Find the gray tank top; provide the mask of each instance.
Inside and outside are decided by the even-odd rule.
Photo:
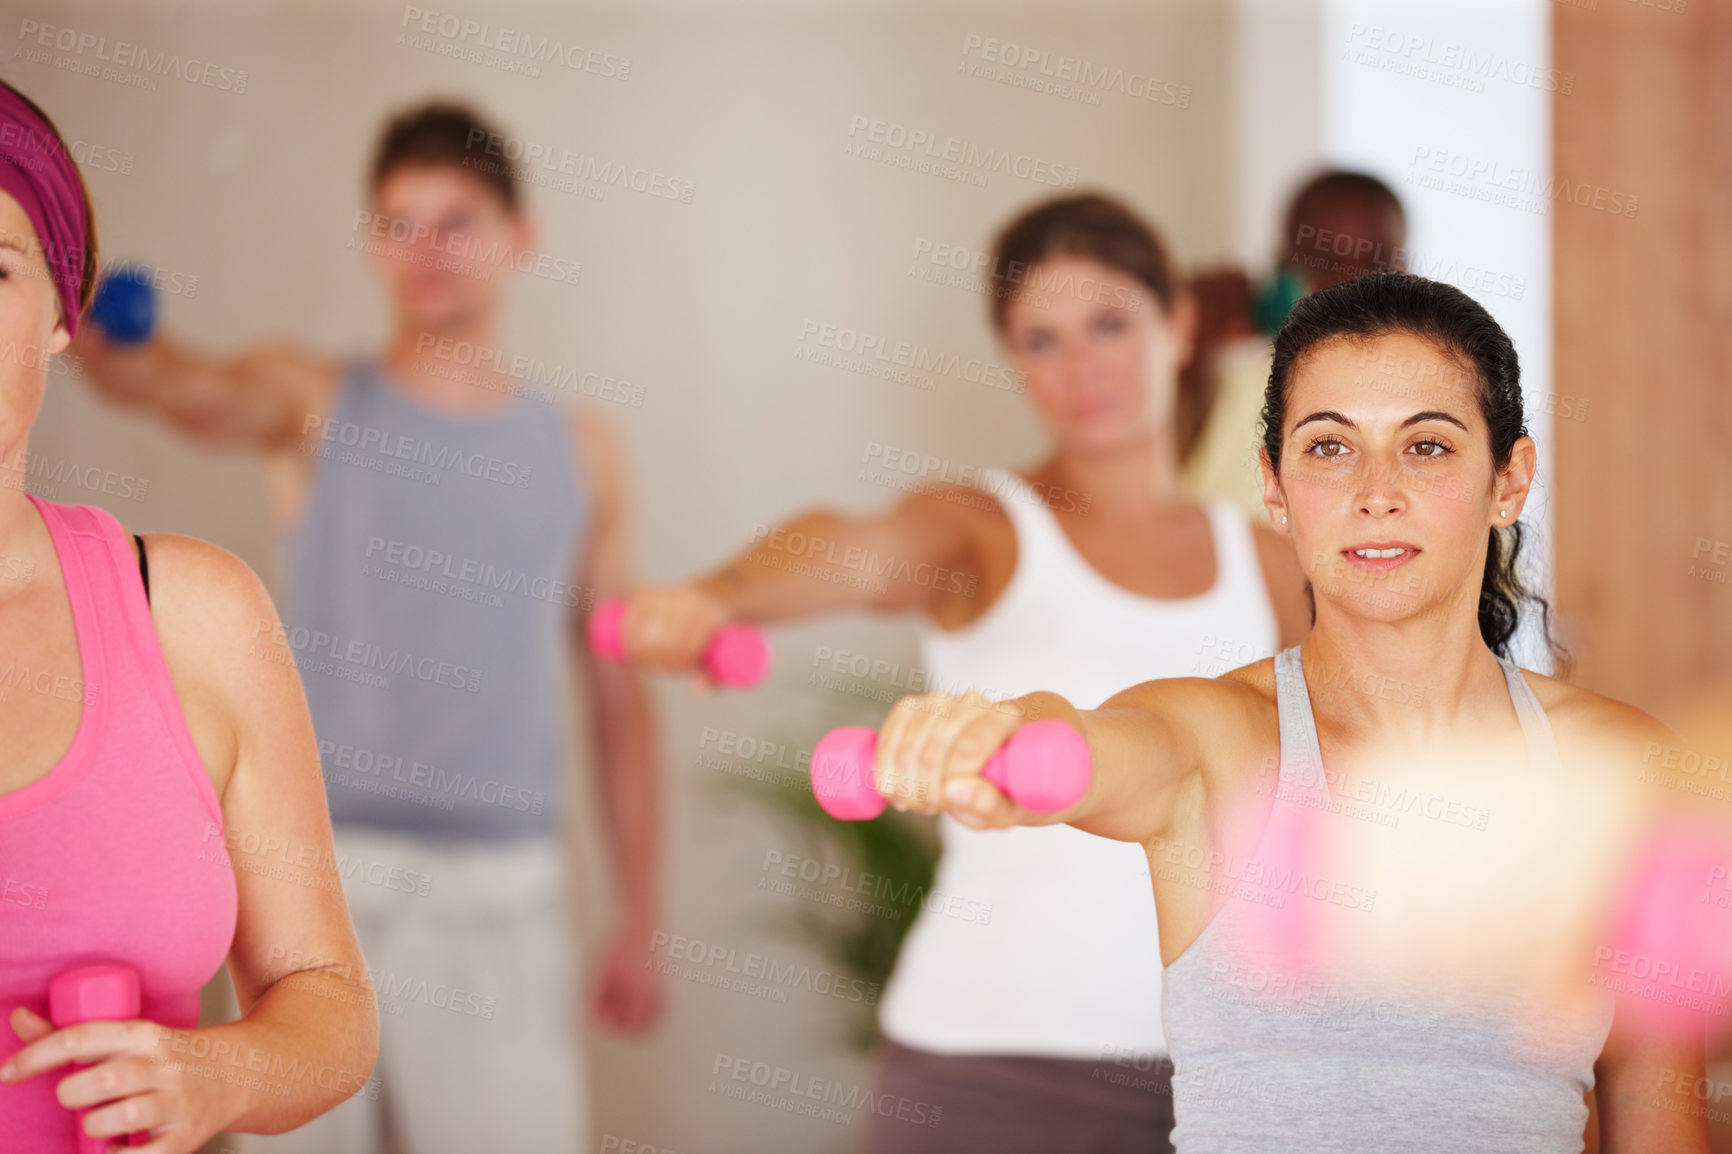
[[[562,410],[518,399],[499,414],[475,420],[442,415],[404,397],[368,360],[350,364],[329,415],[305,430],[299,450],[316,458],[306,511],[282,541],[282,614],[313,716],[334,823],[412,832],[445,841],[495,841],[550,834],[557,830],[565,759],[566,645],[569,615],[585,593],[573,585],[573,566],[588,510]]]
[[[1268,891],[1269,868],[1300,835],[1301,812],[1332,806],[1298,646],[1275,659],[1280,740],[1279,786],[1258,850],[1240,872],[1257,883],[1233,889],[1194,943],[1164,971],[1163,1015],[1174,1066],[1175,1147],[1179,1154],[1245,1154],[1304,1150],[1309,1154],[1345,1154],[1387,1150],[1415,1154],[1579,1152],[1587,1116],[1583,1099],[1612,1021],[1609,997],[1579,1018],[1538,1018],[1518,1011],[1516,996],[1489,991],[1469,1007],[1410,988],[1338,983],[1283,962],[1270,950],[1268,929],[1281,903]],[[1548,719],[1516,665],[1500,659],[1533,765],[1558,766],[1558,754]]]

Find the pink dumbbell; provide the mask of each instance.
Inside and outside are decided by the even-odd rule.
[[[1631,992],[1643,991],[1646,996],[1628,999],[1632,1012],[1656,1033],[1678,1024],[1708,1025],[1711,1031],[1725,1030],[1714,1018],[1725,1014],[1729,1000],[1715,978],[1697,998],[1676,1000],[1664,996],[1666,983],[1678,986],[1677,977],[1720,975],[1732,964],[1732,921],[1717,900],[1732,872],[1732,842],[1713,823],[1693,818],[1674,818],[1652,833],[1634,860],[1607,940],[1597,946],[1594,965],[1609,968],[1617,958],[1637,958],[1646,962],[1644,980],[1628,983]]]
[[[51,980],[49,988],[49,1017],[56,1029],[90,1021],[123,1021],[139,1018],[141,1010],[140,977],[132,967],[122,964],[103,964],[83,967],[64,972]],[[91,1137],[85,1134],[82,1123],[89,1108],[75,1110],[78,1154],[103,1154],[118,1139]],[[149,1139],[148,1132],[134,1132],[125,1138],[124,1145],[144,1145]],[[86,1069],[86,1064],[74,1063],[74,1069]]]
[[[704,666],[711,679],[721,684],[741,688],[751,687],[763,679],[770,665],[770,651],[768,643],[761,631],[750,625],[736,624],[722,627],[711,637],[703,657]],[[591,645],[600,656],[613,661],[624,661],[623,626],[627,606],[623,599],[613,599],[599,604],[590,616],[589,631]]]
[[[1087,742],[1076,728],[1059,719],[1034,721],[1021,726],[985,764],[981,775],[1024,809],[1039,813],[1055,813],[1073,806],[1086,792],[1092,772]],[[867,820],[877,817],[888,803],[875,787],[873,765],[877,731],[866,727],[845,727],[829,731],[813,751],[810,774],[816,799],[825,811],[839,820]]]

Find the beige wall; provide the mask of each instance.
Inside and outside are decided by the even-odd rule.
[[[760,524],[819,501],[860,511],[887,504],[893,492],[855,479],[868,441],[899,445],[971,465],[1027,461],[1040,445],[1022,399],[945,375],[930,393],[796,360],[803,322],[833,323],[967,357],[995,357],[979,294],[910,278],[917,241],[985,248],[994,225],[1050,188],[997,173],[980,188],[844,155],[852,117],[878,118],[1077,168],[1079,185],[1106,187],[1153,216],[1187,263],[1229,255],[1227,20],[1225,3],[1003,6],[949,4],[693,5],[689,7],[468,5],[464,12],[630,58],[627,81],[569,71],[528,78],[398,45],[402,4],[92,4],[60,0],[9,5],[8,38],[34,19],[248,71],[244,95],[164,79],[153,93],[5,53],[6,75],[49,108],[68,135],[97,147],[90,173],[106,254],[146,259],[197,282],[196,295],[165,298],[166,326],[211,353],[285,339],[329,352],[369,350],[381,337],[385,306],[350,244],[369,144],[388,109],[439,92],[473,98],[520,138],[660,171],[696,186],[689,206],[612,187],[601,200],[537,191],[546,252],[583,265],[576,287],[525,277],[514,287],[506,345],[551,363],[640,385],[642,407],[600,403],[629,446],[643,577],[670,581],[716,561]],[[719,800],[718,773],[695,764],[704,725],[804,746],[839,719],[870,721],[884,706],[804,683],[817,644],[911,660],[909,621],[851,619],[775,631],[780,665],[764,692],[699,700],[663,684],[661,730],[671,788],[668,929],[738,948],[798,956],[777,928],[782,911],[755,888],[767,848],[799,849],[746,807]],[[683,1152],[851,1150],[860,1129],[725,1101],[705,1091],[717,1053],[740,1054],[851,1082],[864,1078],[823,998],[797,992],[780,1004],[675,981],[669,1019],[648,1043],[597,1043],[597,1130]],[[32,446],[51,461],[100,466],[149,483],[142,501],[62,485],[55,499],[105,504],[135,528],[193,533],[227,545],[269,575],[273,545],[259,469],[244,457],[202,451],[92,400],[77,382],[57,377]],[[962,74],[969,35],[1003,39],[1189,87],[1187,109],[1107,91],[1092,105]],[[588,902],[592,938],[604,919],[599,881]]]

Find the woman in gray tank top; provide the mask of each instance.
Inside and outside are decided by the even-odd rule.
[[[986,758],[1022,721],[972,695],[904,698],[884,725],[875,755],[879,791],[912,809],[942,809],[975,828],[1066,821],[1092,834],[1142,843],[1149,856],[1165,968],[1163,1013],[1174,1062],[1175,1146],[1183,1154],[1247,1154],[1254,1151],[1580,1151],[1591,1126],[1603,1151],[1707,1152],[1705,1111],[1669,1088],[1702,1084],[1701,1022],[1652,980],[1653,968],[1599,943],[1628,892],[1619,879],[1664,806],[1634,785],[1643,753],[1678,741],[1640,710],[1519,668],[1508,658],[1524,599],[1547,608],[1518,581],[1519,515],[1534,482],[1536,451],[1525,431],[1516,350],[1485,309],[1451,286],[1391,272],[1347,282],[1302,301],[1278,336],[1264,411],[1264,500],[1277,527],[1292,535],[1315,597],[1316,627],[1303,644],[1218,678],[1149,681],[1082,712],[1052,692],[1014,698],[1022,719],[1059,717],[1087,736],[1094,778],[1078,806],[1050,816],[1022,811],[977,775]],[[1701,996],[1694,1009],[1727,1013]]]
[[[1040,464],[1015,472],[928,460],[919,478],[903,470],[912,458],[899,447],[868,443],[860,480],[904,491],[892,507],[862,514],[815,506],[753,534],[752,545],[694,581],[633,591],[623,628],[627,651],[645,667],[694,672],[713,632],[733,621],[784,622],[849,611],[918,615],[921,684],[1008,694],[1053,684],[1091,705],[1131,681],[1273,651],[1300,638],[1311,623],[1297,562],[1288,543],[1215,500],[1196,502],[1179,479],[1188,418],[1201,404],[1191,373],[1191,303],[1155,230],[1121,202],[1094,192],[1044,199],[1000,228],[983,271],[990,318],[1014,375],[993,380],[1025,392],[1050,444]],[[1105,1154],[1170,1154],[1172,1103],[1157,984],[1139,985],[1142,971],[1158,970],[1156,910],[1142,904],[1147,866],[1132,848],[1058,828],[1019,839],[984,837],[943,822],[941,862],[929,893],[967,893],[979,918],[969,921],[919,910],[877,1007],[880,1036],[871,1073],[873,1100],[925,1102],[941,1126],[869,1111],[861,1148],[871,1154],[1046,1154],[1059,1149]],[[1045,974],[1088,967],[1090,979],[1017,1000]],[[1069,899],[1066,878],[1112,876],[1084,904]],[[1006,956],[989,981],[975,978],[980,954]],[[1040,894],[1014,888],[1022,871],[1044,878]]]

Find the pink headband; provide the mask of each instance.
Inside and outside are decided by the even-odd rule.
[[[55,133],[15,91],[0,83],[0,190],[12,196],[26,212],[42,246],[49,273],[56,287],[69,333],[76,333],[89,224],[77,166]]]

